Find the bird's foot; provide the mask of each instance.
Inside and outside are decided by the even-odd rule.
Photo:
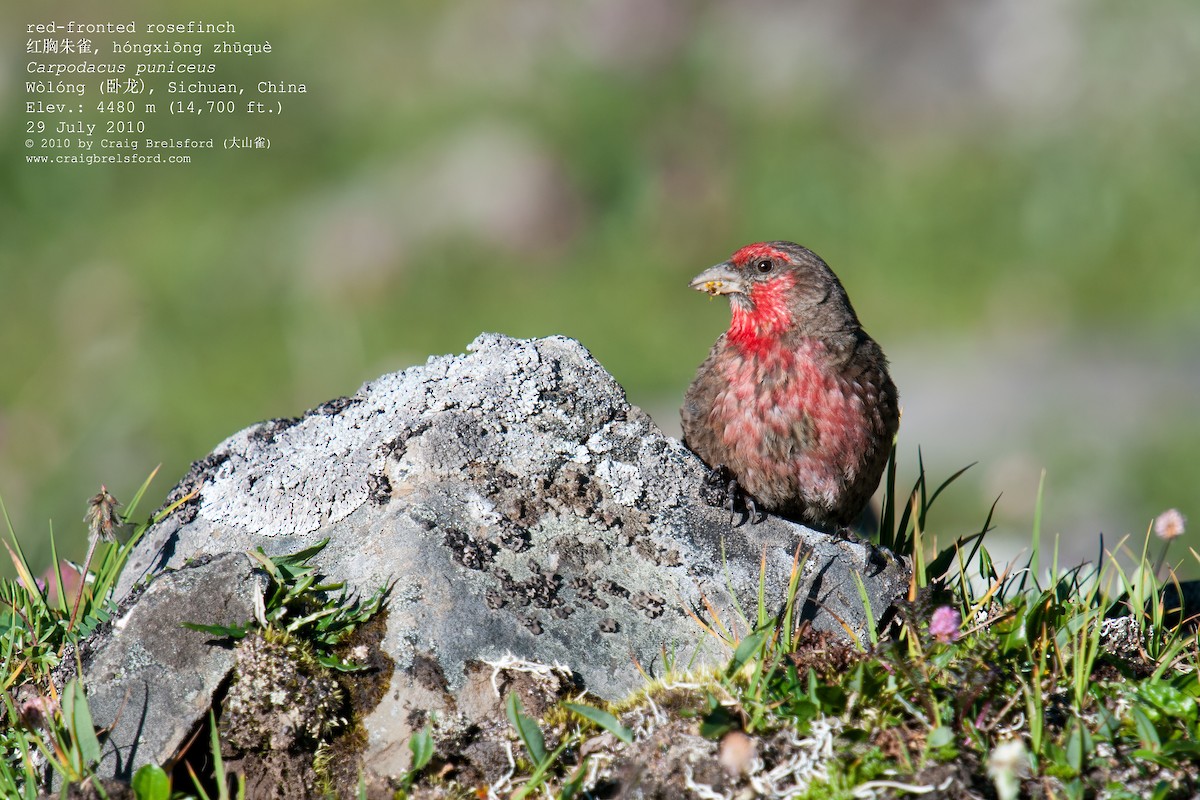
[[[832,535],[836,541],[846,541],[857,544],[870,544],[869,540],[847,525],[840,525]]]
[[[741,525],[749,520],[751,524],[758,524],[766,519],[766,513],[760,510],[754,497],[743,490],[730,469],[724,465],[717,465],[706,477],[700,486],[700,497],[707,505],[717,508],[726,508],[730,513],[730,525],[736,528],[735,522],[740,512],[742,516]]]
[[[848,526],[842,525],[832,535],[835,541],[847,541],[851,543],[863,545],[867,552],[867,561],[873,570],[868,577],[873,577],[883,571],[889,562],[889,553],[872,542],[869,537],[865,536]]]

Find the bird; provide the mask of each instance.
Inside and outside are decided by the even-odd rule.
[[[828,531],[847,531],[868,505],[885,469],[899,425],[899,397],[881,347],[863,329],[842,284],[824,260],[807,248],[790,241],[768,241],[743,246],[725,261],[702,272],[689,283],[690,288],[730,299],[732,318],[728,330],[719,336],[686,392],[681,410],[683,441],[711,470],[700,494],[712,505],[725,505],[733,515],[738,504],[753,524],[762,520],[765,511]]]

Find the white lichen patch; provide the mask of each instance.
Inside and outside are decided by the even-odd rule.
[[[634,465],[606,458],[597,466],[596,473],[598,478],[608,484],[611,495],[616,502],[629,507],[634,507],[644,494],[645,490],[640,470]]]
[[[465,509],[470,520],[483,527],[491,526],[497,524],[502,518],[492,501],[476,492],[471,492],[466,499]]]
[[[470,344],[468,357],[431,357],[426,364],[367,383],[340,407],[328,412],[319,409],[299,420],[270,422],[243,430],[226,440],[213,452],[224,457],[202,486],[201,515],[218,524],[234,525],[248,533],[272,536],[306,534],[344,519],[369,500],[366,476],[384,473],[388,453],[363,443],[393,440],[447,414],[486,409],[483,421],[493,434],[507,440],[497,447],[519,454],[533,437],[565,431],[560,452],[573,453],[580,441],[572,438],[590,423],[577,405],[564,405],[558,398],[581,379],[567,368],[602,371],[580,344],[560,337],[538,340],[518,340],[486,333]],[[605,403],[625,402],[619,386],[610,379],[589,384],[598,409]],[[524,463],[518,454],[512,467],[518,475],[545,468],[548,463]]]

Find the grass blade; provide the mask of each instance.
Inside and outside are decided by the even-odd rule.
[[[732,677],[756,654],[761,647],[769,632],[767,629],[760,629],[743,638],[736,649],[732,658],[726,670],[726,677]]]
[[[564,706],[571,711],[589,720],[615,736],[621,741],[632,745],[632,731],[620,723],[615,716],[608,712],[591,706],[571,703],[565,703]]]
[[[63,716],[78,752],[81,768],[89,769],[100,761],[101,749],[95,730],[82,683],[77,679],[72,679],[65,688],[63,696]]]
[[[127,524],[136,512],[136,509],[147,489],[161,468],[161,464],[153,469],[125,507],[125,512],[121,514],[122,521]]]
[[[545,748],[544,738],[536,722],[522,713],[519,699],[516,692],[511,692],[508,696],[506,704],[506,713],[510,722],[515,728],[531,759],[535,765],[540,765],[545,762],[547,755]]]

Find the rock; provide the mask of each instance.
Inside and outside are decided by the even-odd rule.
[[[362,720],[367,739],[364,766],[370,776],[398,775],[408,764],[407,740],[433,713],[465,728],[497,711],[500,690],[541,669],[599,697],[617,700],[670,670],[725,664],[731,651],[715,634],[724,629],[747,633],[741,612],[754,616],[761,583],[769,614],[781,610],[795,557],[802,558],[798,617],[840,636],[843,622],[861,637],[877,620],[868,619],[853,576],[862,578],[875,616],[884,612],[907,588],[906,566],[866,545],[842,541],[779,518],[731,527],[728,513],[698,501],[699,486],[708,469],[680,443],[664,435],[578,342],[560,337],[524,341],[485,333],[462,356],[431,358],[425,365],[378,378],[348,398],[328,402],[299,419],[261,423],[233,435],[195,466],[171,494],[173,500],[196,494],[148,532],[134,550],[118,587],[118,597],[132,598],[136,587],[150,580],[112,643],[93,647],[86,673],[94,697],[114,698],[131,686],[138,694],[121,718],[137,718],[142,745],[133,747],[125,722],[112,732],[124,772],[170,755],[179,728],[194,726],[208,710],[203,697],[227,676],[234,657],[217,646],[187,656],[187,668],[204,661],[209,671],[181,708],[176,676],[167,671],[130,672],[139,638],[162,648],[199,647],[204,635],[158,623],[141,607],[163,593],[193,591],[196,597],[177,594],[189,621],[227,624],[235,606],[206,609],[201,596],[222,596],[214,564],[227,571],[238,599],[250,584],[245,551],[261,546],[269,555],[292,553],[328,537],[317,563],[328,579],[346,582],[365,595],[394,580],[381,647],[395,663],[390,688]],[[112,723],[116,706],[107,700],[96,712],[97,725]],[[216,558],[201,568],[182,569],[191,559]],[[535,693],[521,696],[531,717]],[[250,618],[247,605],[239,605],[240,622]]]
[[[211,635],[181,627],[183,623],[239,624],[253,617],[252,597],[260,579],[252,573],[250,560],[243,553],[227,553],[160,574],[111,625],[98,630],[83,646],[81,655],[85,662],[84,681],[94,722],[111,730],[104,748],[104,762],[98,774],[129,780],[138,767],[146,763],[164,764],[171,759],[207,716],[219,687],[235,662],[232,648],[215,645]]]

